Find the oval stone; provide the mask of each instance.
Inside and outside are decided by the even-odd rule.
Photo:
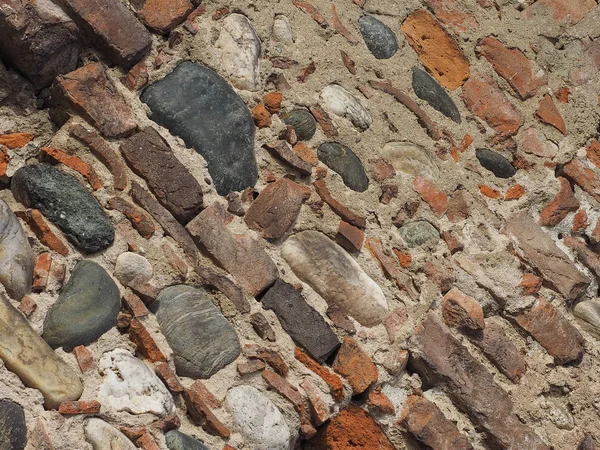
[[[0,449],[13,450],[24,450],[27,439],[27,429],[23,409],[19,404],[7,399],[2,399],[0,402]]]
[[[426,221],[415,221],[403,225],[399,230],[400,235],[408,247],[413,248],[424,244],[428,242],[432,242],[439,240],[439,232],[433,225]]]
[[[579,303],[574,307],[573,313],[577,320],[584,330],[588,331],[591,334],[598,339],[600,339],[600,301],[596,300],[587,300]]]
[[[52,348],[62,347],[66,350],[79,345],[87,345],[95,341],[103,334],[115,326],[120,308],[120,293],[118,287],[108,273],[96,263],[88,260],[81,260],[75,267],[68,282],[54,305],[52,305],[44,322],[44,331],[42,336]]]
[[[341,176],[344,184],[354,191],[363,192],[368,189],[369,181],[361,161],[351,149],[341,144],[334,142],[328,142],[320,145],[317,151],[319,160]]]
[[[140,99],[147,104],[152,112],[151,119],[168,129],[171,133],[182,138],[187,146],[193,148],[205,159],[217,192],[221,195],[226,195],[232,191],[240,191],[255,184],[258,178],[258,172],[254,152],[254,142],[255,126],[250,112],[243,101],[226,81],[209,67],[187,61],[181,63],[166,77],[145,89]]]
[[[484,148],[480,148],[476,150],[476,156],[482,167],[493,173],[497,178],[509,178],[516,174],[516,170],[506,158],[499,154],[491,150]]]
[[[137,448],[124,434],[103,420],[96,418],[89,418],[84,425],[84,432],[86,439],[92,446],[94,450],[136,450]]]
[[[162,290],[156,300],[150,307],[155,314],[161,330],[174,353],[174,361],[178,375],[193,378],[207,379],[232,362],[240,355],[240,345],[238,337],[233,327],[226,319],[212,302],[210,296],[205,290],[182,285],[168,287]]]
[[[313,115],[308,110],[302,109],[296,109],[286,113],[282,114],[281,118],[286,125],[290,125],[294,127],[298,140],[308,140],[312,138],[316,131],[316,121]]]
[[[359,18],[358,22],[359,30],[370,52],[378,59],[389,59],[395,54],[398,49],[398,44],[396,36],[390,28],[382,22],[372,16],[364,15]]]
[[[320,96],[324,107],[328,110],[341,117],[346,117],[351,121],[353,125],[363,130],[368,129],[372,122],[372,118],[368,111],[357,98],[340,85],[336,84],[332,84],[327,86],[321,91]]]
[[[210,450],[202,442],[177,430],[171,430],[165,434],[166,445],[169,450]]]
[[[28,207],[38,209],[52,222],[56,225],[77,248],[86,253],[94,253],[103,250],[112,245],[114,238],[114,229],[112,223],[96,199],[73,177],[52,166],[45,164],[36,164],[23,167],[16,171],[11,182],[11,191],[15,199]]]
[[[389,160],[395,170],[405,173],[412,176],[419,176],[431,180],[436,180],[439,175],[439,169],[435,159],[431,153],[425,148],[419,145],[408,142],[391,142],[386,144],[382,150],[381,156]]]
[[[432,107],[457,123],[461,123],[460,113],[457,107],[447,92],[441,87],[437,81],[426,72],[416,67],[412,71],[412,86],[415,93],[419,98],[425,101]]]

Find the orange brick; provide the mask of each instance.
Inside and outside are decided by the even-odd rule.
[[[567,132],[566,126],[563,118],[555,104],[550,96],[551,95],[546,94],[540,102],[538,109],[534,116],[542,122],[552,126],[561,132],[564,136]]]
[[[10,161],[10,157],[6,148],[1,146],[0,147],[0,176],[4,176],[5,175],[8,168],[8,165]]]
[[[154,339],[140,320],[134,317],[131,321],[129,331],[129,338],[136,345],[138,353],[152,362],[167,361],[164,355],[157,345]]]
[[[281,92],[269,92],[263,97],[263,101],[266,109],[272,114],[277,114],[280,112],[281,104],[283,96]]]
[[[70,401],[62,402],[59,407],[58,411],[60,414],[67,415],[92,414],[97,414],[100,412],[101,406],[99,402],[95,400],[90,400],[88,401]]]
[[[27,223],[36,236],[40,241],[44,245],[64,256],[68,255],[69,251],[68,247],[50,228],[41,214],[38,209],[29,209],[23,212],[17,212],[16,214]]]
[[[499,191],[489,187],[485,185],[479,185],[479,189],[482,194],[492,199],[497,199],[501,196]]]
[[[48,252],[46,252],[39,254],[34,268],[33,277],[33,282],[32,289],[36,292],[42,291],[46,288],[52,260],[51,254]]]
[[[76,156],[70,155],[59,149],[46,147],[41,148],[42,153],[48,155],[53,159],[76,171],[86,178],[94,190],[100,189],[103,186],[93,167]]]
[[[74,348],[73,352],[77,360],[79,366],[82,373],[88,372],[94,368],[94,362],[93,357],[89,349],[84,346],[80,345]]]
[[[394,248],[393,250],[400,263],[401,267],[406,268],[410,267],[410,266],[412,262],[412,257],[410,254],[401,252],[399,249]]]
[[[272,122],[271,120],[271,116],[269,112],[266,108],[264,104],[260,103],[251,110],[255,123],[258,128],[266,128],[270,126]]]
[[[525,190],[522,185],[518,184],[514,185],[516,186],[513,186],[507,190],[504,200],[508,200],[507,201],[519,199],[521,197],[525,194]]]
[[[10,149],[18,149],[23,147],[29,143],[34,137],[34,135],[29,133],[12,133],[8,134],[0,135],[0,145],[4,145]]]
[[[413,189],[420,194],[423,200],[427,202],[436,216],[441,217],[447,209],[448,203],[448,198],[446,194],[429,181],[423,178],[417,176],[414,180],[413,185]]]
[[[29,296],[24,296],[21,300],[18,306],[19,311],[21,311],[25,316],[29,318],[37,308],[37,305],[33,299]]]

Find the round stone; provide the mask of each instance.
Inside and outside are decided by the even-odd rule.
[[[429,242],[433,243],[439,240],[439,233],[437,229],[427,221],[415,221],[402,226],[399,230],[400,235],[407,245],[411,248],[417,247]]]
[[[310,140],[314,135],[316,131],[316,121],[313,115],[307,109],[296,109],[284,114],[281,117],[285,124],[293,126],[295,130],[298,140]]]
[[[328,142],[320,145],[317,152],[319,160],[341,176],[344,184],[354,191],[363,192],[368,189],[369,181],[361,161],[351,149],[341,144],[334,142]]]
[[[117,279],[125,286],[128,286],[131,281],[135,280],[144,283],[151,279],[153,272],[152,266],[148,260],[144,257],[135,253],[129,252],[125,252],[118,256],[115,267],[114,274]]]
[[[482,167],[493,173],[497,178],[509,178],[515,175],[516,170],[508,160],[501,155],[491,150],[483,148],[476,149],[476,156]]]

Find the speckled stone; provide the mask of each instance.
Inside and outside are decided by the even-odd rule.
[[[499,154],[491,150],[483,148],[476,149],[476,156],[482,167],[493,173],[497,178],[509,178],[515,175],[516,170],[506,158]]]
[[[425,101],[432,107],[457,123],[461,123],[460,112],[453,101],[445,90],[441,87],[437,81],[426,72],[416,67],[412,71],[412,86],[415,93],[419,98]]]
[[[202,442],[177,430],[172,430],[164,434],[167,447],[170,450],[210,450]]]
[[[437,229],[427,221],[415,221],[403,225],[399,230],[400,235],[407,245],[411,248],[417,247],[426,243],[429,242],[433,243],[439,240],[439,233]]]
[[[19,404],[7,399],[2,399],[0,402],[0,450],[24,450],[27,439],[27,429],[23,409]]]
[[[398,44],[396,36],[390,28],[382,22],[372,16],[364,15],[359,18],[358,23],[360,32],[370,52],[378,59],[389,59],[398,51]]]
[[[368,189],[369,181],[361,161],[351,149],[341,144],[334,142],[328,142],[320,145],[317,151],[319,160],[341,176],[344,184],[354,191],[363,192]]]
[[[316,121],[313,115],[307,109],[296,109],[281,115],[281,118],[286,125],[290,125],[294,127],[298,140],[308,140],[312,138],[316,131]]]

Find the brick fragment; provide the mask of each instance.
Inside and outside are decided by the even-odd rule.
[[[490,187],[486,185],[481,184],[478,186],[481,193],[482,194],[487,197],[493,199],[497,199],[501,196],[500,191],[499,191]]]
[[[504,200],[508,201],[512,200],[516,200],[520,198],[524,195],[525,195],[525,190],[523,186],[519,184],[517,184],[508,189],[504,197]]]
[[[600,259],[596,253],[588,247],[585,242],[571,236],[564,236],[563,243],[573,251],[581,263],[582,263],[587,267],[598,277],[600,276]]]
[[[580,209],[575,215],[573,219],[572,232],[575,233],[585,230],[589,225],[587,213],[586,209]]]
[[[446,215],[448,219],[451,223],[456,223],[466,219],[469,215],[469,208],[467,203],[464,197],[464,192],[460,189],[455,191],[449,199],[447,208]]]
[[[144,450],[160,450],[160,448],[150,433],[146,432],[144,432],[141,437],[136,440],[136,443],[138,447]]]
[[[398,333],[405,323],[408,317],[406,307],[402,305],[393,310],[383,322],[383,324],[386,330],[390,343],[394,343],[396,339]]]
[[[342,50],[340,50],[342,61],[347,70],[352,74],[355,75],[357,70],[355,62],[351,59],[347,53]]]
[[[452,272],[449,268],[442,266],[437,266],[431,262],[427,262],[423,267],[423,272],[426,274],[427,278],[435,283],[443,294],[449,291],[452,287],[455,280],[454,276]]]
[[[43,291],[46,287],[47,283],[52,260],[52,255],[48,252],[44,252],[39,254],[36,261],[33,272],[33,282],[32,289],[34,292],[38,292]]]
[[[144,303],[140,299],[140,298],[133,294],[129,293],[125,293],[123,297],[124,302],[127,306],[127,307],[132,313],[134,317],[139,318],[147,316],[150,313]]]
[[[66,271],[66,266],[62,263],[55,259],[54,258],[51,268],[49,276],[48,289],[52,289],[54,291],[59,291],[61,288],[64,282]]]
[[[520,287],[525,295],[536,295],[539,291],[541,289],[543,280],[539,277],[535,275],[530,273],[523,274],[523,276],[518,286]]]
[[[570,212],[578,211],[580,204],[571,189],[570,183],[564,177],[557,177],[560,184],[559,191],[551,202],[540,211],[540,217],[538,223],[542,226],[554,226],[561,222]]]
[[[377,369],[369,357],[352,338],[346,336],[339,350],[332,366],[334,370],[348,380],[353,390],[354,395],[362,393],[371,385],[377,381],[378,377]]]
[[[93,167],[76,156],[70,155],[59,149],[46,147],[42,147],[41,150],[42,154],[50,157],[54,160],[63,164],[77,172],[87,179],[93,189],[97,190],[101,188],[102,184],[96,172]]]
[[[258,359],[268,364],[281,376],[287,376],[289,369],[288,365],[279,353],[273,350],[253,344],[246,344],[243,348],[243,352],[245,356],[251,359]]]
[[[126,76],[124,80],[125,85],[129,88],[130,91],[134,92],[139,90],[147,84],[149,79],[148,74],[147,65],[143,62],[139,62],[130,69]]]
[[[331,416],[329,407],[323,399],[320,389],[315,384],[309,377],[305,377],[300,385],[305,392],[307,396],[309,408],[313,422],[315,425],[319,426],[326,422]]]
[[[272,114],[277,114],[280,112],[281,104],[283,97],[282,93],[278,92],[268,92],[263,98],[264,105],[268,112]]]
[[[18,307],[19,311],[25,315],[28,318],[34,313],[38,306],[33,299],[29,296],[24,296],[19,303]]]
[[[117,318],[117,322],[116,326],[119,331],[123,332],[127,330],[133,317],[133,315],[127,312],[120,311]]]
[[[26,221],[29,226],[41,243],[52,250],[64,256],[68,255],[69,249],[67,245],[52,231],[40,212],[36,209],[29,209],[23,212],[17,212],[16,215],[20,218]]]
[[[476,19],[472,14],[466,13],[460,9],[455,0],[425,0],[424,4],[430,8],[437,19],[455,33],[460,34],[470,31],[480,26]]]
[[[473,298],[465,294],[455,287],[445,294],[442,301],[442,313],[445,323],[451,327],[459,327],[474,331],[485,329],[484,314],[481,305]]]
[[[149,28],[162,34],[167,34],[186,19],[188,15],[194,8],[190,0],[141,0],[132,4],[140,20]]]
[[[534,127],[531,127],[524,131],[522,135],[520,148],[525,152],[543,158],[552,158],[556,155],[558,148],[554,143],[546,139],[543,134]]]
[[[569,99],[568,98],[570,94],[570,88],[568,87],[563,87],[554,92],[554,96],[556,100],[560,103],[568,103]]]
[[[328,24],[326,20],[318,10],[314,6],[307,2],[303,1],[293,1],[293,5],[305,12],[308,15],[324,29],[328,28]]]
[[[212,20],[216,21],[224,17],[230,13],[230,9],[227,7],[223,7],[218,9],[214,12],[212,16]]]
[[[300,158],[292,149],[288,143],[284,141],[281,141],[276,144],[264,144],[263,147],[277,158],[293,168],[303,175],[310,175],[312,172],[312,165]]]
[[[107,203],[107,208],[117,210],[125,215],[125,216],[140,235],[146,239],[149,239],[155,233],[155,227],[150,215],[143,210],[130,203],[121,197],[111,197]]]
[[[171,392],[176,393],[180,393],[184,392],[184,387],[183,387],[174,370],[164,361],[160,361],[155,364],[155,371],[157,375],[164,383]]]
[[[346,314],[342,311],[340,307],[334,304],[332,304],[327,307],[326,313],[328,317],[333,323],[337,327],[345,331],[350,334],[354,334],[356,331],[354,324]]]
[[[151,362],[166,361],[166,358],[156,343],[153,337],[140,320],[134,317],[131,321],[129,329],[129,338],[136,346],[136,351]]]
[[[191,385],[190,390],[194,390],[198,395],[200,395],[203,400],[210,408],[217,409],[221,407],[221,403],[206,387],[201,380],[197,380]]]
[[[330,8],[331,12],[332,20],[332,26],[334,30],[345,38],[349,43],[353,45],[357,45],[359,41],[343,24],[340,19],[338,15],[334,4],[331,4]]]
[[[328,113],[319,105],[314,105],[309,108],[312,114],[324,133],[328,138],[332,138],[338,136],[338,131],[332,121]]]
[[[202,393],[192,387],[191,389],[186,389],[183,393],[183,397],[186,404],[187,410],[195,424],[202,427],[209,434],[226,438],[231,435],[231,431],[216,417],[207,404],[202,395]]]
[[[343,247],[350,252],[359,252],[362,247],[364,239],[364,232],[358,228],[342,220],[338,226],[337,232],[335,237],[337,242]]]
[[[376,409],[380,413],[386,415],[395,415],[395,408],[393,404],[389,398],[381,392],[381,386],[371,390],[369,393],[367,400],[367,404],[372,408]]]
[[[74,347],[73,351],[79,366],[82,373],[86,373],[94,368],[94,363],[93,356],[89,349],[81,345]]]
[[[181,424],[181,420],[176,413],[171,413],[163,418],[151,423],[150,426],[155,429],[159,430],[163,432],[166,432],[171,430],[180,428]]]
[[[322,200],[329,205],[332,210],[345,221],[360,228],[364,228],[366,225],[366,219],[362,216],[360,216],[343,205],[332,196],[326,185],[325,180],[320,179],[312,183],[317,193]]]
[[[99,414],[101,406],[99,402],[95,400],[89,400],[87,401],[70,401],[62,402],[59,406],[58,411],[60,414],[67,415],[92,414]]]
[[[600,168],[600,143],[595,139],[593,139],[589,146],[586,149],[586,154],[589,161],[597,167]]]
[[[463,243],[458,240],[454,234],[450,231],[443,231],[442,236],[447,245],[449,250],[451,254],[453,254],[464,249]]]
[[[268,321],[262,313],[258,312],[250,315],[250,322],[253,328],[258,335],[263,339],[273,342],[276,340],[275,333]]]
[[[572,160],[561,168],[558,173],[572,182],[578,185],[593,198],[598,202],[600,202],[600,178],[591,170],[586,167],[578,160]]]
[[[295,358],[310,370],[319,376],[329,387],[331,393],[336,401],[340,401],[344,399],[344,386],[342,381],[339,376],[333,373],[306,354],[300,348],[296,347],[294,350],[294,354]]]
[[[193,270],[199,275],[200,275],[204,283],[212,286],[217,289],[230,300],[238,311],[244,314],[250,312],[250,305],[242,289],[221,270],[216,268],[215,266],[206,266],[200,265]]]
[[[0,135],[0,145],[6,146],[9,149],[19,149],[25,147],[34,137],[34,135],[30,133],[12,133]]]
[[[387,179],[393,178],[396,174],[395,170],[391,163],[387,160],[383,158],[373,158],[369,159],[370,169],[369,171],[372,178],[377,182],[381,182]]]
[[[428,203],[434,213],[437,217],[441,217],[447,209],[448,201],[447,195],[428,180],[427,180],[418,176],[414,178],[413,189],[418,193],[419,193],[423,200]]]
[[[243,375],[257,372],[263,370],[266,366],[264,362],[260,360],[250,360],[246,362],[241,362],[237,364],[237,370],[240,375]]]
[[[8,165],[10,161],[10,156],[6,147],[4,147],[0,146],[0,176],[5,176],[8,169]]]
[[[542,122],[552,126],[558,130],[564,135],[567,134],[566,126],[563,118],[555,104],[549,94],[545,94],[541,101],[537,110],[535,114],[535,117]]]
[[[393,248],[393,251],[397,258],[402,268],[409,268],[412,262],[412,257],[409,253],[405,253],[396,248]]]
[[[568,0],[539,0],[527,8],[524,12],[525,17],[539,23],[541,16],[546,15],[551,16],[553,22],[559,25],[571,26],[581,21],[586,14],[596,7],[596,2],[593,0],[582,0],[575,2]]]
[[[266,128],[270,127],[272,123],[271,116],[270,112],[268,111],[263,103],[259,103],[253,108],[251,110],[255,125],[259,128]]]

